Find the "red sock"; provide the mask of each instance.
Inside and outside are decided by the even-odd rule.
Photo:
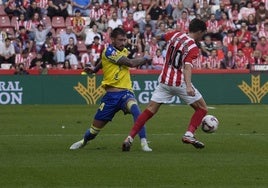
[[[147,122],[154,114],[152,112],[147,109],[143,111],[144,112],[140,114],[137,119],[133,126],[129,135],[133,138],[134,138],[144,125],[146,121]]]
[[[193,135],[196,130],[200,125],[203,118],[207,113],[207,110],[200,108],[198,108],[195,112],[192,117],[187,131],[189,131],[193,133]]]

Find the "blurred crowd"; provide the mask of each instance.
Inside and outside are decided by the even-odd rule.
[[[37,69],[44,72],[48,69],[82,69],[86,66],[95,65],[99,62],[102,51],[111,41],[110,32],[117,27],[122,27],[127,33],[126,47],[129,51],[129,58],[137,58],[149,54],[152,58],[151,62],[140,67],[137,69],[154,69],[161,70],[165,59],[166,51],[166,42],[157,40],[156,36],[171,30],[178,30],[187,34],[189,24],[192,19],[197,18],[204,20],[207,24],[207,32],[200,44],[200,54],[198,59],[194,64],[194,69],[249,69],[251,64],[268,64],[268,0],[142,0],[34,0],[1,0],[0,5],[0,59],[1,69],[14,69],[26,74],[28,69]]]

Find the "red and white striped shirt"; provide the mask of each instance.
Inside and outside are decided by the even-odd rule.
[[[188,34],[177,32],[179,31],[175,31],[167,33],[162,37],[167,41],[168,41],[167,46],[167,50],[165,62],[164,66],[161,73],[159,77],[159,82],[170,86],[179,86],[184,80],[183,72],[183,68],[185,64],[191,64],[193,67],[193,62],[195,62],[198,57],[199,53],[199,50],[194,40],[187,35]]]
[[[179,31],[183,32],[188,33],[188,32],[190,21],[187,17],[186,19],[181,18],[177,20],[177,26],[179,30]]]

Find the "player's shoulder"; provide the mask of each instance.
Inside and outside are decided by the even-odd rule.
[[[116,55],[116,48],[113,47],[115,46],[109,45],[105,48],[105,50],[104,51],[106,56],[111,56]]]

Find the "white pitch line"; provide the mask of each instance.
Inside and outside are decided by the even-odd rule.
[[[67,137],[65,136],[69,137],[80,136],[82,135],[74,134],[43,134],[45,135],[39,134],[12,134],[8,135],[0,135],[0,137]],[[222,133],[213,133],[209,134],[203,133],[200,134],[199,132],[199,135],[216,135],[233,136],[254,136],[264,136],[268,135],[267,133],[240,133],[236,134]],[[148,135],[159,136],[180,136],[179,134],[171,133],[162,133],[160,134],[150,134]],[[101,134],[101,136],[124,136],[127,134]]]

